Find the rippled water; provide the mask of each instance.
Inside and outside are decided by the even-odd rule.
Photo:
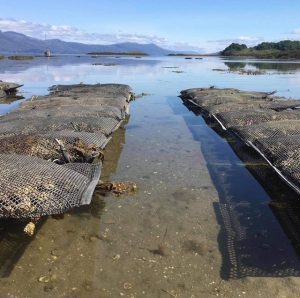
[[[194,106],[184,106],[177,96],[181,90],[193,87],[232,87],[244,90],[265,91],[277,90],[278,95],[300,99],[300,62],[244,60],[226,60],[214,57],[188,60],[174,57],[120,58],[100,58],[66,56],[47,59],[38,57],[32,61],[0,61],[1,79],[25,84],[21,91],[25,98],[47,93],[47,88],[53,84],[88,83],[128,83],[136,94],[144,92],[151,94],[131,103],[131,116],[121,129],[116,133],[108,147],[102,176],[103,180],[129,180],[137,183],[139,190],[137,194],[118,198],[113,196],[103,197],[96,193],[91,206],[77,209],[61,218],[49,218],[41,223],[39,230],[33,239],[25,238],[19,225],[3,223],[0,246],[0,271],[3,277],[0,281],[4,297],[117,297],[121,296],[130,297],[258,297],[264,295],[278,297],[297,297],[300,284],[300,263],[299,259],[300,221],[298,197],[286,187],[259,157],[230,135],[223,132],[209,119],[203,118]],[[265,70],[264,75],[240,75],[235,71],[241,68]],[[2,115],[17,106],[17,101],[12,103],[0,103]],[[117,64],[113,66],[93,65],[95,63]]]

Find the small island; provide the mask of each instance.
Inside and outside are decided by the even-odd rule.
[[[237,56],[250,57],[272,59],[300,59],[300,41],[285,40],[278,42],[263,42],[253,47],[248,47],[244,44],[233,43],[220,52],[220,55],[225,56]]]
[[[204,54],[196,54],[180,53],[171,53],[166,56],[177,57],[190,57],[198,59],[202,59],[202,56],[208,56]]]
[[[13,60],[30,60],[34,59],[34,56],[24,55],[18,55],[8,56],[0,55],[0,60],[6,59]]]
[[[114,55],[121,56],[148,56],[148,54],[144,52],[139,51],[121,52],[109,52],[103,51],[105,52],[91,52],[87,53],[87,55],[100,56],[108,56],[106,55],[112,56],[116,56]]]

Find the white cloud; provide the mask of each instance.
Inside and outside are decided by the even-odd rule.
[[[300,28],[297,28],[293,30],[289,33],[293,34],[300,35]]]
[[[237,38],[239,39],[238,40],[246,42],[256,42],[261,40],[261,38],[254,37],[248,36],[241,36]]]
[[[223,39],[215,40],[211,40],[207,42],[214,43],[221,45],[228,45],[232,43],[244,43],[248,45],[248,46],[252,46],[258,43],[263,41],[263,38],[259,37],[245,36],[240,36],[236,38]]]
[[[177,50],[191,50],[198,51],[202,49],[185,42],[172,42],[163,37],[154,35],[133,34],[127,33],[118,33],[114,34],[102,33],[90,33],[68,25],[54,25],[43,23],[36,23],[23,20],[9,19],[0,18],[0,31],[14,31],[25,34],[29,36],[41,39],[44,39],[45,35],[47,39],[53,39],[57,38],[62,40],[80,42],[94,44],[109,44],[125,42],[134,42],[144,44],[149,43],[153,43],[166,48]]]
[[[254,46],[264,41],[265,40],[261,37],[256,37],[243,35],[235,38],[221,39],[215,40],[211,40],[207,41],[207,46],[210,50],[210,52],[215,52],[223,50],[224,48],[228,46],[232,43],[246,44],[249,47]]]

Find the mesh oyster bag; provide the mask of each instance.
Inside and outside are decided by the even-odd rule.
[[[275,139],[287,136],[300,135],[300,120],[294,120],[290,119],[290,120],[275,121],[271,121],[262,123],[256,125],[248,126],[233,126],[231,129],[242,139],[247,142],[252,142],[258,139],[271,138]]]
[[[80,139],[78,138],[55,138],[51,136],[41,135],[33,134],[35,135],[19,135],[0,138],[0,153],[26,155],[38,157],[51,161],[56,161],[61,160],[63,163],[64,155],[64,149],[67,153],[69,158],[68,162],[92,162],[94,158],[100,155],[102,148],[92,143],[88,144]]]
[[[198,88],[185,90],[181,92],[181,97],[184,101],[188,101],[201,108],[201,112],[204,111],[206,116],[211,116],[219,123],[221,127],[235,133],[244,142],[253,148],[265,159],[281,178],[300,195],[300,169],[299,165],[300,159],[300,101],[282,98],[273,96],[274,92],[245,92],[234,89],[218,89],[213,87],[211,88]]]
[[[250,110],[246,109],[241,111],[233,111],[221,113],[217,114],[216,116],[223,125],[227,128],[234,126],[249,126],[265,122],[285,120],[289,119],[294,120],[300,120],[300,111],[287,111],[277,112],[272,110],[258,109],[252,109]]]
[[[300,134],[296,135],[291,135],[283,137],[271,138],[265,138],[254,141],[254,146],[256,146],[279,171],[293,184],[296,189],[300,189]]]
[[[93,191],[97,184],[100,177],[101,163],[100,161],[94,164],[81,163],[61,165],[35,157],[10,154],[0,154],[0,177],[1,181],[0,188],[0,217],[21,218],[32,218],[39,217],[43,215],[63,213],[74,207],[89,203],[91,199]]]
[[[64,213],[72,208],[90,203],[95,188],[100,178],[103,154],[102,150],[111,139],[111,135],[120,125],[128,112],[128,107],[131,96],[130,88],[126,85],[108,84],[102,84],[91,85],[77,84],[79,85],[53,86],[49,95],[45,96],[34,97],[29,101],[22,103],[20,107],[7,115],[0,117],[0,218],[35,218],[45,215]]]

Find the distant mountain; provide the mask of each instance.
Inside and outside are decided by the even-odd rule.
[[[50,49],[53,54],[82,54],[90,52],[142,52],[151,55],[159,56],[162,55],[167,55],[175,51],[164,49],[154,44],[141,44],[128,42],[109,45],[101,45],[87,44],[75,42],[68,42],[57,39],[42,40],[30,37],[20,33],[9,31],[4,32],[0,31],[0,54],[43,54],[46,49]]]

